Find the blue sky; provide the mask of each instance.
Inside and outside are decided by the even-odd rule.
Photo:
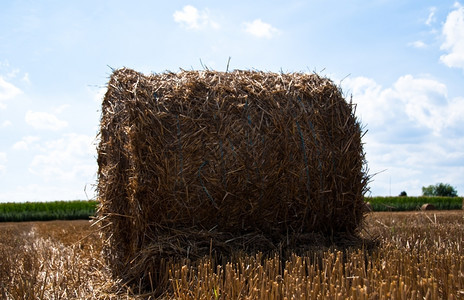
[[[422,186],[444,182],[456,187],[461,196],[464,191],[464,3],[452,1],[401,1],[397,0],[349,1],[136,1],[7,1],[0,2],[0,202],[65,200],[93,198],[96,179],[96,148],[101,100],[112,68],[129,67],[145,73],[207,68],[225,71],[229,56],[231,60],[229,69],[257,69],[266,71],[317,72],[334,80],[357,105],[357,116],[368,131],[364,139],[366,156],[371,175],[375,174],[370,185],[371,195],[398,195],[402,190],[411,195],[420,195]]]

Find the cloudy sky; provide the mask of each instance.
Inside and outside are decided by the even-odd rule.
[[[464,1],[407,1],[397,0],[347,1],[297,0],[275,1],[86,1],[19,1],[5,0],[0,2],[0,201],[36,201],[86,199],[93,198],[96,179],[96,147],[101,101],[112,68],[129,67],[145,73],[207,68],[225,71],[229,56],[231,60],[229,69],[257,69],[266,71],[303,72],[316,72],[329,77],[357,104],[357,116],[368,131],[364,140],[369,169],[373,177],[370,185],[371,195],[398,195],[402,190],[411,195],[420,195],[422,186],[443,182],[455,186],[461,196],[464,190]]]

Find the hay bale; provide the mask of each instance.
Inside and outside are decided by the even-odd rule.
[[[218,72],[212,71],[186,71],[146,76],[124,67],[112,73],[103,102],[98,157],[98,216],[104,236],[108,242],[105,248],[106,257],[115,275],[131,283],[159,283],[166,279],[162,266],[169,258],[177,256],[194,258],[213,253],[218,255],[229,254],[233,249],[258,250],[289,248],[309,243],[311,234],[318,233],[332,237],[337,234],[354,235],[363,221],[365,205],[363,199],[368,180],[361,140],[362,132],[351,105],[345,101],[340,91],[329,79],[313,74],[282,74],[251,71]]]
[[[421,211],[437,210],[436,209],[436,207],[432,204],[426,203],[421,206]]]

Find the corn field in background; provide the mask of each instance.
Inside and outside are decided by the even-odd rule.
[[[383,197],[377,196],[375,197],[369,197],[365,198],[365,201],[370,203],[371,207],[373,211],[415,211],[420,210],[421,206],[425,204],[431,204],[438,210],[454,210],[463,208],[464,198],[462,197],[456,197],[424,196],[415,197],[403,196],[397,196]]]
[[[378,237],[380,244],[378,248],[369,251],[365,249],[319,249],[301,256],[294,255],[284,262],[276,255],[269,257],[261,255],[237,255],[232,261],[216,266],[207,257],[195,263],[184,261],[170,265],[168,277],[171,287],[160,297],[167,299],[413,299],[464,299],[464,211],[443,211],[438,212],[395,212],[369,213],[364,234]],[[95,228],[87,221],[54,221],[44,222],[0,223],[0,299],[155,299],[151,294],[139,294],[137,290],[125,288],[124,284],[113,278],[104,261],[101,252],[102,242]]]
[[[69,220],[88,219],[95,214],[95,212],[97,205],[97,201],[91,200],[88,201],[78,200],[72,201],[62,201],[40,202],[32,202],[16,203],[12,202],[8,203],[0,203],[0,222],[12,222],[35,221],[64,220]]]

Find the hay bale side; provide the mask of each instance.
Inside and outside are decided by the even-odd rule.
[[[314,233],[330,236],[338,234],[355,235],[363,221],[365,210],[363,198],[368,180],[361,140],[362,131],[350,104],[345,101],[340,91],[330,80],[314,74],[282,74],[248,71],[236,71],[228,73],[209,71],[186,71],[146,76],[125,67],[112,73],[102,107],[100,141],[98,149],[98,198],[100,202],[98,215],[107,244],[106,255],[115,275],[126,281],[138,283],[149,277],[152,282],[159,283],[166,279],[159,267],[171,256],[198,257],[213,252],[226,254],[237,248],[244,250],[290,248],[310,242]]]
[[[436,208],[433,204],[427,203],[423,204],[421,207],[421,211],[437,210],[436,209]]]

